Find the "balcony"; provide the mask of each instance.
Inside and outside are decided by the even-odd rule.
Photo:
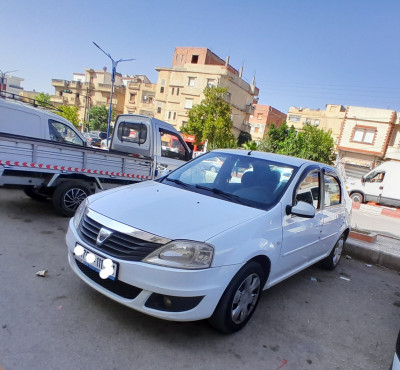
[[[82,84],[82,82],[80,81],[70,81],[69,86],[69,87],[74,88],[79,88],[77,89],[81,88]]]
[[[52,85],[56,87],[57,86],[63,87],[68,86],[68,81],[64,80],[56,79],[52,79]]]
[[[68,100],[65,97],[61,96],[51,96],[51,102],[55,103],[56,104],[60,104],[64,105],[64,103]]]
[[[98,83],[96,87],[97,90],[102,91],[110,92],[111,90],[111,84],[108,84]]]

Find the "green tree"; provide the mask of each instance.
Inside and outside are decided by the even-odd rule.
[[[52,104],[50,99],[51,99],[49,94],[41,93],[39,95],[35,96],[35,99],[38,105],[43,107],[47,107]]]
[[[108,121],[108,110],[105,105],[102,105],[98,106],[93,106],[89,111],[89,121],[90,129],[92,130],[107,131]],[[111,120],[115,120],[115,113],[112,109]]]
[[[258,144],[254,141],[248,141],[246,142],[241,146],[245,149],[248,150],[257,150],[258,148]]]
[[[64,106],[60,106],[57,108],[61,111],[55,112],[59,115],[65,118],[75,125],[74,126],[78,128],[79,126],[78,106],[68,106],[62,105]]]
[[[225,99],[228,89],[226,88],[212,86],[210,87],[207,86],[203,92],[205,97],[200,105],[196,105],[189,111],[188,115],[189,119],[187,124],[182,129],[182,133],[189,134],[196,136],[196,144],[200,144],[208,139],[208,145],[209,149],[233,147],[236,147],[237,143],[232,131],[233,123],[231,119],[231,108]]]
[[[292,125],[289,129],[286,123],[277,129],[272,123],[266,139],[262,141],[258,147],[258,150],[293,156],[301,158],[325,163],[332,164],[334,160],[334,141],[331,135],[331,131],[325,131],[309,124],[304,125],[303,131],[297,133]]]

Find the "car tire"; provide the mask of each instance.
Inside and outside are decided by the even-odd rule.
[[[38,192],[34,187],[27,187],[23,189],[23,190],[25,194],[26,195],[32,199],[36,201],[45,201],[47,198],[47,196],[39,193]]]
[[[254,261],[250,261],[239,270],[226,289],[219,302],[213,314],[209,320],[210,325],[222,332],[228,334],[235,332],[243,328],[251,318],[257,306],[266,280],[264,272],[260,264]]]
[[[350,195],[350,196],[353,202],[356,203],[362,203],[364,202],[364,198],[362,194],[358,192],[355,192]]]
[[[81,202],[87,197],[91,194],[90,189],[81,183],[71,182],[64,182],[57,186],[53,194],[52,202],[57,212],[62,215],[68,217],[72,217]]]
[[[345,237],[342,235],[341,237],[336,243],[328,257],[325,258],[321,261],[321,265],[324,269],[331,270],[335,269],[339,262],[343,251],[343,249],[345,242]]]

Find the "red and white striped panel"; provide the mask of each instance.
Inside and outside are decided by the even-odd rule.
[[[150,176],[138,175],[130,173],[124,173],[107,171],[99,170],[94,170],[82,168],[77,168],[64,166],[50,165],[41,164],[35,163],[24,162],[12,161],[5,161],[0,159],[0,165],[14,166],[44,169],[64,171],[79,173],[85,173],[104,176],[111,176],[128,178],[144,180],[149,180]]]

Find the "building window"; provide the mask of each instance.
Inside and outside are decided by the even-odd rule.
[[[181,59],[181,63],[185,62],[184,61],[184,54],[182,54]]]
[[[193,64],[197,64],[198,63],[199,55],[192,55],[191,63]]]
[[[172,87],[171,94],[172,95],[174,95],[174,91],[175,91],[174,87]]]
[[[318,120],[317,118],[314,122],[314,126],[319,126],[320,122],[319,118]]]
[[[179,88],[177,88],[176,95],[179,96]]]
[[[257,119],[262,119],[263,118],[263,114],[262,113],[258,113],[257,115]]]
[[[376,132],[377,131],[373,129],[361,128],[356,128],[352,139],[353,141],[358,142],[370,144],[372,144],[374,140]]]
[[[160,114],[161,112],[161,107],[157,107],[157,113]]]
[[[149,101],[148,102],[149,104],[153,104],[153,97],[149,97]]]
[[[176,120],[176,112],[174,112],[173,115],[173,120]]]
[[[255,133],[258,133],[259,131],[259,127],[255,127],[254,130]]]
[[[130,98],[129,102],[135,104],[136,96],[136,94],[130,94]]]
[[[215,79],[207,79],[207,86],[210,87],[215,86]]]
[[[185,100],[185,104],[184,108],[187,109],[191,109],[193,106],[193,99],[187,99]]]
[[[179,57],[179,54],[176,54],[176,59],[174,60],[178,61]]]
[[[163,78],[161,81],[161,85],[165,86],[163,85],[165,85],[165,81]]]
[[[289,115],[289,121],[294,122],[299,122],[301,118],[301,116],[299,115]]]
[[[193,77],[189,77],[188,80],[188,86],[194,87],[195,85],[195,79],[197,78]]]
[[[164,93],[164,88],[162,85],[160,88],[160,93]]]
[[[168,114],[168,119],[172,118],[171,117],[171,111],[169,111]]]

